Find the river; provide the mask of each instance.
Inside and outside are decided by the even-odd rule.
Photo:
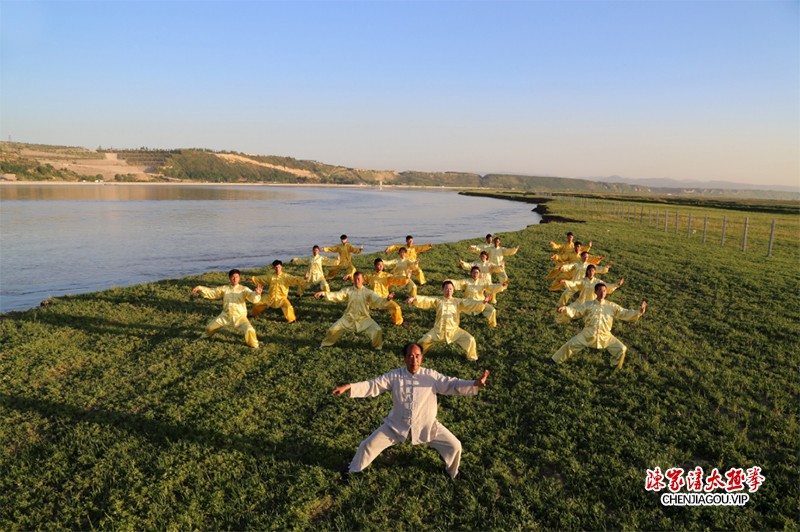
[[[472,238],[478,241],[488,232],[516,231],[541,220],[529,204],[486,198],[462,196],[451,190],[416,190],[358,187],[295,187],[285,186],[90,184],[70,185],[4,184],[0,188],[0,313],[31,308],[48,298],[222,270],[257,268],[278,259],[310,255],[313,244],[324,246],[339,244],[339,234],[348,233],[350,243],[365,246],[365,252],[376,252],[393,243],[403,243],[406,234],[412,233],[417,244],[447,242]]]

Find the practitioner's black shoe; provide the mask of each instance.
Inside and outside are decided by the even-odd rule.
[[[340,473],[339,484],[344,485],[348,484],[350,481],[352,477],[352,475],[350,471],[348,466],[346,466],[340,470]]]
[[[468,476],[464,474],[464,472],[463,471],[459,471],[456,475],[456,476],[452,478],[452,480],[457,481],[464,481],[468,480]]]

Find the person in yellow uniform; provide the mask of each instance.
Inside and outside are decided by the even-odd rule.
[[[287,322],[292,323],[296,320],[294,310],[288,298],[289,288],[293,286],[301,287],[305,285],[306,280],[302,277],[287,274],[282,271],[283,265],[281,260],[274,260],[272,265],[274,272],[264,276],[252,276],[250,281],[254,284],[268,286],[267,293],[262,299],[260,303],[254,305],[251,313],[252,317],[258,317],[266,308],[281,309]]]
[[[576,242],[573,251],[559,255],[555,255],[550,259],[557,263],[548,274],[546,278],[555,282],[551,285],[550,290],[556,290],[560,289],[555,285],[562,279],[570,279],[572,275],[563,271],[563,266],[577,262],[582,261],[581,254],[587,253],[587,263],[598,265],[606,256],[594,256],[588,253],[588,251],[583,249],[581,242]],[[566,260],[568,258],[571,260]]]
[[[383,333],[381,327],[370,317],[369,307],[384,309],[388,308],[392,295],[382,298],[364,285],[364,275],[360,272],[355,272],[352,276],[354,286],[345,288],[336,292],[316,292],[313,297],[320,298],[324,297],[327,301],[336,302],[348,301],[344,314],[327,332],[319,348],[333,346],[346,331],[366,334],[370,339],[372,347],[376,350],[381,350],[383,343]]]
[[[597,267],[600,263],[606,256],[597,257],[593,257],[587,252],[583,251],[577,260],[569,264],[565,264],[558,266],[558,270],[559,274],[555,277],[554,281],[550,288],[551,291],[556,291],[564,287],[560,281],[565,280],[577,281],[586,276],[586,270],[589,265],[596,265],[596,274],[603,274],[608,273],[613,264],[610,262],[607,266],[601,267]]]
[[[431,249],[433,244],[417,245],[413,244],[413,235],[406,235],[406,245],[390,245],[385,250],[386,253],[398,251],[402,248],[406,250],[407,257],[411,262],[415,262],[417,266],[414,272],[420,285],[426,284],[424,273],[420,267],[419,269],[419,261],[417,255]]]
[[[499,273],[502,269],[502,267],[490,264],[488,258],[489,256],[487,251],[480,251],[480,260],[469,263],[459,259],[459,264],[463,269],[471,272],[473,267],[478,267],[480,271],[480,281],[486,284],[492,284],[492,279],[491,275],[494,273]],[[492,296],[491,303],[496,303],[496,298],[494,294]]]
[[[314,284],[318,284],[320,290],[325,291],[331,291],[325,277],[323,266],[335,266],[339,263],[338,258],[327,257],[320,254],[320,246],[314,245],[312,249],[312,257],[302,258],[295,257],[290,261],[294,264],[309,265],[308,269],[304,276],[306,281],[304,286],[301,286],[298,290],[298,295],[302,296],[305,289]]]
[[[585,251],[589,252],[592,246],[592,242],[590,240],[588,247],[584,248],[582,242],[578,241],[575,241],[573,247],[565,249],[562,251],[551,256],[551,260],[559,264],[564,264],[573,262],[579,258],[581,252]]]
[[[487,234],[485,237],[485,243],[477,245],[472,245],[468,246],[468,251],[480,252],[487,251],[488,253],[489,248],[493,247],[492,234]]]
[[[493,246],[487,250],[489,262],[492,265],[500,269],[498,272],[498,279],[501,284],[508,279],[505,269],[505,261],[504,257],[516,254],[520,248],[519,245],[514,248],[505,248],[500,246],[501,242],[500,237],[494,237],[493,242]]]
[[[480,251],[480,259],[472,262],[467,262],[459,258],[459,264],[463,270],[471,271],[473,267],[478,267],[480,271],[480,280],[487,284],[491,284],[492,282],[491,274],[501,272],[501,267],[493,265],[489,261],[489,254],[485,251]]]
[[[482,313],[488,301],[488,297],[481,301],[453,298],[454,286],[452,281],[446,280],[442,283],[443,297],[417,296],[409,298],[407,302],[421,309],[436,309],[436,316],[434,327],[421,338],[418,343],[422,346],[424,355],[435,343],[443,342],[447,344],[456,343],[465,351],[467,360],[475,362],[478,358],[475,338],[460,327],[460,312]]]
[[[574,235],[571,231],[566,233],[567,238],[566,242],[560,244],[553,241],[549,242],[551,248],[558,253],[563,253],[574,249]]]
[[[578,297],[574,303],[581,304],[595,300],[596,296],[594,290],[597,284],[604,282],[596,276],[597,266],[590,264],[585,268],[586,276],[578,280],[561,280],[560,283],[565,288],[564,292],[559,300],[558,305],[561,306],[569,304],[574,294],[578,292]],[[611,294],[624,284],[624,277],[616,284],[611,284],[605,283],[607,288],[607,295]],[[564,316],[562,313],[558,316]],[[567,318],[566,322],[570,321]]]
[[[346,280],[357,270],[352,262],[351,254],[360,254],[364,248],[364,246],[357,247],[348,243],[348,237],[345,233],[340,236],[341,245],[325,247],[321,250],[327,253],[338,253],[339,264],[330,269],[327,278],[329,280],[335,278],[339,272],[343,270],[346,272],[344,278]]]
[[[419,259],[413,260],[413,261],[408,257],[406,247],[401,247],[398,251],[399,258],[385,261],[384,262],[386,268],[392,268],[391,274],[395,276],[405,277],[409,278],[410,293],[413,297],[417,292],[417,286],[410,278],[410,274],[412,274],[418,270]],[[424,281],[424,275],[422,274],[420,276]]]
[[[606,300],[607,288],[605,284],[599,282],[595,287],[596,300],[578,305],[562,306],[557,308],[557,313],[564,313],[569,319],[584,318],[584,329],[560,347],[552,357],[553,363],[562,363],[572,356],[587,348],[606,349],[610,352],[612,359],[610,363],[618,369],[622,367],[626,355],[627,347],[611,333],[614,318],[625,321],[636,321],[646,312],[646,301],[642,301],[640,309],[623,309],[620,305]]]
[[[398,276],[390,274],[384,271],[384,261],[380,258],[374,259],[374,272],[370,274],[365,274],[364,279],[365,285],[376,293],[380,297],[387,298],[390,294],[394,295],[389,289],[394,286],[405,286],[413,283],[410,279],[411,271],[407,272],[406,276]],[[399,305],[393,301],[389,301],[388,310],[394,324],[398,326],[403,323],[402,311]]]
[[[240,271],[236,269],[231,269],[228,274],[231,284],[214,288],[197,285],[192,290],[192,294],[200,293],[205,299],[223,299],[223,310],[218,316],[209,322],[201,336],[207,338],[212,336],[221,328],[232,329],[244,334],[247,345],[256,350],[259,346],[256,332],[247,318],[246,300],[257,304],[260,300],[263,287],[259,284],[254,291],[240,284]]]
[[[487,319],[489,326],[493,328],[497,326],[496,317],[496,308],[485,301],[487,297],[490,298],[505,290],[509,284],[507,280],[502,284],[496,284],[486,283],[481,280],[481,274],[479,266],[474,266],[471,270],[469,279],[452,280],[455,291],[464,290],[464,298],[469,300],[485,302],[485,307],[482,313]],[[478,314],[475,312],[471,313],[467,312],[469,314]]]

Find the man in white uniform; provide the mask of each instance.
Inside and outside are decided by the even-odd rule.
[[[452,478],[457,478],[462,449],[460,441],[437,420],[437,394],[450,395],[477,395],[478,388],[485,387],[490,372],[486,369],[481,378],[476,380],[463,380],[445,376],[433,370],[421,367],[423,355],[421,345],[410,343],[404,347],[405,368],[399,368],[371,380],[338,386],[331,392],[338,396],[349,390],[351,398],[373,397],[387,391],[391,392],[393,407],[381,426],[361,443],[356,454],[348,467],[348,473],[357,473],[367,468],[382,451],[391,445],[405,441],[410,437],[412,445],[427,444],[437,450],[445,461],[447,474]]]

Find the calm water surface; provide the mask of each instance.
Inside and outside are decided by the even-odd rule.
[[[541,220],[529,204],[486,198],[465,197],[451,191],[253,186],[189,186],[103,185],[0,185],[0,313],[35,307],[44,299],[220,270],[258,268],[275,260],[310,255],[312,245],[338,245],[340,233],[348,234],[350,243],[365,246],[365,252],[379,251],[393,243],[403,243],[405,234],[413,233],[416,243],[439,243],[472,238],[479,240],[488,232],[516,231]]]

